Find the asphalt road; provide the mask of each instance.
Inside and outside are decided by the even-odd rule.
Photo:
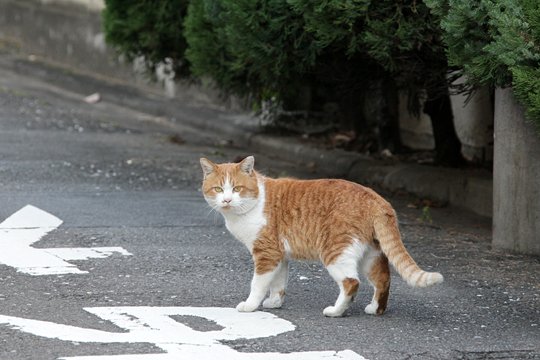
[[[252,266],[248,251],[228,234],[219,215],[211,212],[201,196],[199,157],[204,156],[217,161],[228,161],[252,153],[247,149],[232,149],[216,134],[198,132],[166,119],[134,111],[103,101],[91,105],[82,101],[83,96],[0,67],[0,223],[0,258],[11,251],[0,263],[0,360],[69,358],[88,359],[152,359],[202,358],[257,358],[280,359],[279,353],[315,352],[291,357],[377,359],[540,359],[540,259],[506,253],[490,249],[489,221],[452,208],[433,208],[426,215],[413,199],[401,194],[385,194],[398,210],[405,242],[412,255],[423,268],[443,272],[445,283],[430,289],[411,289],[394,273],[387,314],[376,317],[364,314],[363,309],[371,300],[371,288],[364,285],[346,317],[334,319],[324,317],[321,310],[335,301],[338,289],[319,263],[292,263],[287,296],[283,308],[251,316],[230,311],[248,295]],[[314,173],[263,154],[254,154],[258,168],[271,176],[317,177]],[[50,274],[32,256],[59,254],[57,248],[66,249],[62,258],[72,267],[61,274]],[[16,226],[12,215],[30,205],[50,215],[20,212]],[[36,242],[14,252],[14,246],[33,237]],[[94,249],[97,255],[76,258],[75,252]],[[48,225],[52,215],[63,222],[58,226]],[[42,238],[32,231],[44,231]]]

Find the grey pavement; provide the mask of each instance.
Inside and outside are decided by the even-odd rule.
[[[321,162],[315,172],[290,156],[277,156],[275,147],[271,151],[253,141],[254,135],[264,142],[266,138],[236,124],[218,109],[175,103],[156,97],[152,99],[91,78],[64,73],[4,54],[0,58],[0,222],[29,203],[62,219],[64,223],[35,244],[34,248],[122,247],[133,255],[114,254],[106,258],[69,261],[88,274],[75,274],[32,276],[0,263],[0,316],[33,319],[118,333],[124,331],[111,323],[87,312],[82,308],[132,306],[161,307],[233,307],[248,295],[252,266],[248,251],[227,233],[219,216],[210,212],[199,191],[201,177],[198,160],[201,155],[221,162],[254,153],[258,168],[270,176],[317,177],[340,173],[329,168],[331,161]],[[283,308],[269,312],[296,325],[295,330],[271,337],[231,340],[223,343],[241,353],[324,351],[351,350],[368,359],[540,359],[540,262],[538,257],[515,255],[490,248],[490,222],[485,218],[455,207],[432,208],[426,213],[416,198],[404,194],[382,192],[397,209],[406,246],[423,269],[440,271],[446,278],[441,286],[425,289],[411,289],[394,273],[387,313],[376,318],[362,312],[371,297],[371,288],[364,285],[346,317],[335,319],[324,318],[321,309],[334,302],[338,289],[319,263],[292,263],[288,292]],[[0,359],[45,359],[97,355],[152,354],[163,352],[152,343],[87,343],[34,335],[0,322]],[[95,104],[86,104],[81,98],[99,89],[103,100]],[[226,124],[230,133],[212,128],[213,122]],[[212,323],[197,323],[193,327],[212,329]],[[246,141],[227,142],[231,138],[240,139],[246,134]],[[204,132],[197,122],[206,123]]]

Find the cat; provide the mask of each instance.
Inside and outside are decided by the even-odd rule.
[[[254,263],[254,271],[249,297],[235,308],[241,312],[255,311],[262,304],[264,308],[280,308],[283,303],[288,276],[288,263],[290,259],[305,260],[320,259],[339,287],[339,295],[334,305],[324,308],[323,315],[330,317],[339,317],[343,315],[356,295],[360,284],[359,273],[365,275],[375,290],[372,301],[365,309],[366,314],[383,314],[387,306],[390,282],[389,261],[409,285],[415,287],[424,287],[443,282],[443,277],[440,273],[422,271],[406,250],[401,240],[396,213],[390,204],[374,191],[355,183],[339,179],[299,180],[287,178],[275,179],[263,176],[254,169],[254,156],[249,156],[238,163],[216,164],[205,158],[200,159],[203,172],[202,192],[208,204],[223,215],[227,229],[250,250]]]

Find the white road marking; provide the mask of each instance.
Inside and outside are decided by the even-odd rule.
[[[49,213],[31,205],[27,205],[0,223],[0,263],[16,268],[18,272],[34,275],[77,274],[82,274],[88,272],[80,270],[74,265],[65,260],[86,260],[92,258],[104,258],[116,253],[127,255],[132,255],[121,247],[68,248],[56,248],[40,249],[31,247],[32,244],[40,240],[43,236],[59,227],[63,221]]]
[[[127,332],[110,332],[17,317],[0,315],[0,324],[4,324],[11,328],[42,337],[66,341],[86,343],[148,343],[153,344],[165,352],[160,354],[109,355],[64,357],[60,359],[81,360],[174,360],[180,359],[213,360],[217,358],[224,360],[322,360],[326,359],[367,360],[351,350],[339,351],[317,351],[284,353],[241,353],[221,343],[224,340],[250,339],[275,336],[296,329],[293,324],[272,314],[264,312],[240,313],[232,308],[202,307],[146,307],[101,307],[85,308],[84,310],[113,323]],[[174,315],[179,316],[196,316],[212,321],[224,328],[220,330],[206,331],[197,331],[173,319]]]

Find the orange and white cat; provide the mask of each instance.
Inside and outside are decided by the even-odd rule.
[[[237,305],[237,311],[248,312],[256,310],[261,303],[266,308],[279,308],[283,303],[288,275],[288,261],[292,259],[307,260],[320,259],[339,287],[340,292],[335,304],[324,309],[323,314],[332,317],[342,316],[352,301],[359,288],[359,273],[363,274],[375,289],[371,303],[364,309],[367,314],[383,314],[387,305],[390,282],[389,261],[410,286],[425,287],[444,281],[441,273],[422,271],[406,250],[401,240],[396,214],[391,205],[371,189],[349,181],[327,179],[317,180],[275,179],[263,176],[254,170],[254,156],[249,156],[239,163],[216,164],[205,158],[200,160],[204,175],[202,190],[209,205],[223,215],[227,229],[250,250],[254,263],[254,273],[248,298]],[[269,291],[269,296],[263,300]]]

